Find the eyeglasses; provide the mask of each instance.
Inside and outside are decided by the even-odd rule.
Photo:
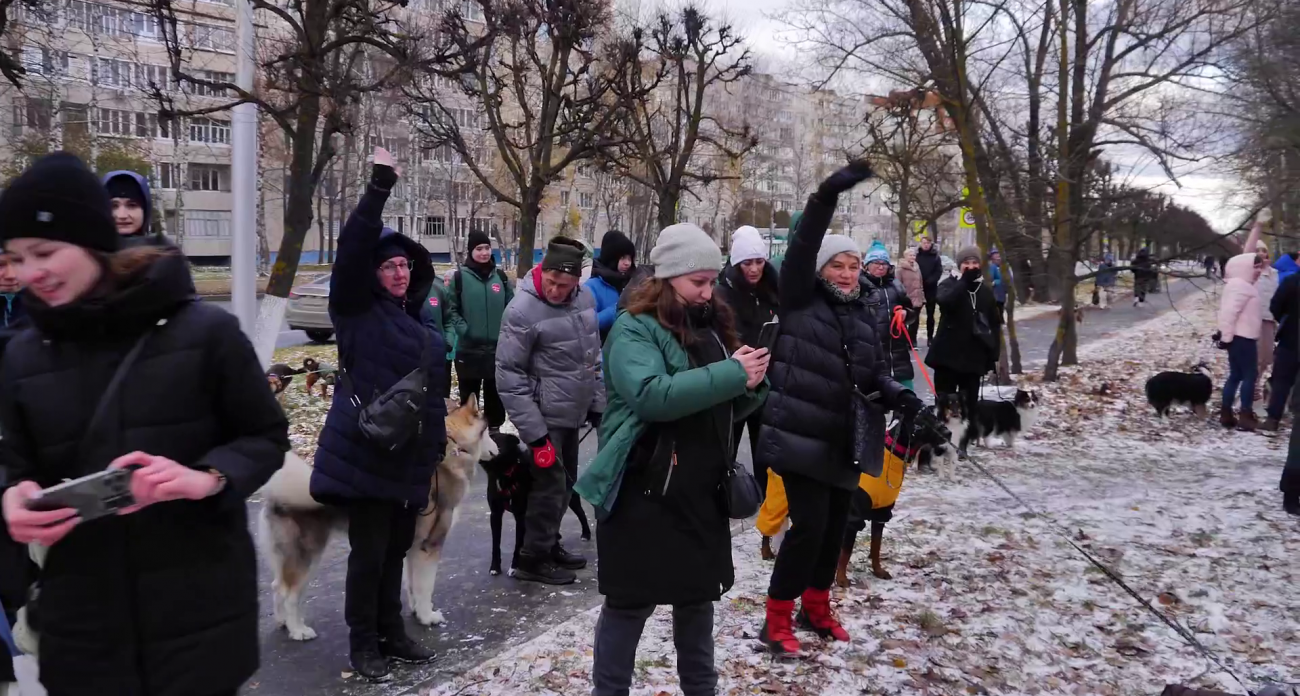
[[[401,271],[410,272],[410,266],[406,261],[396,263],[392,262],[386,262],[379,267],[381,272],[389,276],[396,274],[399,270]]]

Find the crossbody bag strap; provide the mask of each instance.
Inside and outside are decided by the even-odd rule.
[[[113,376],[101,397],[78,445],[76,462],[84,461],[85,457],[89,454],[89,448],[96,429],[104,419],[114,399],[130,369],[141,353],[150,336],[154,333],[155,328],[150,328],[141,335],[119,364]]]

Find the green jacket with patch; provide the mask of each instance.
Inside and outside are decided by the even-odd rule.
[[[446,359],[450,361],[454,360],[458,338],[448,307],[448,293],[442,278],[435,276],[426,300],[427,305],[424,310],[425,324],[435,328],[442,333],[447,349]]]
[[[457,349],[462,355],[471,354],[495,355],[504,310],[514,296],[513,287],[500,269],[496,268],[485,278],[472,268],[462,264],[453,277],[451,285],[446,290],[449,321],[459,339]]]
[[[711,408],[734,399],[734,421],[742,421],[760,407],[766,398],[768,386],[766,381],[753,391],[746,389],[747,375],[739,362],[731,359],[692,369],[687,353],[674,336],[649,314],[634,315],[624,312],[617,317],[604,345],[603,365],[607,402],[599,430],[599,452],[573,489],[596,508],[599,515],[608,515],[613,508],[632,448],[651,423],[674,421]]]

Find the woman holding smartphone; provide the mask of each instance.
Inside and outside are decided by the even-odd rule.
[[[0,195],[0,235],[24,285],[32,326],[9,343],[0,372],[0,480],[9,483],[3,495],[3,517],[14,540],[48,547],[37,605],[28,609],[40,638],[40,677],[50,696],[96,695],[213,696],[232,694],[258,669],[257,564],[244,503],[278,469],[289,446],[286,418],[268,388],[252,347],[233,316],[214,305],[194,301],[186,261],[173,250],[149,245],[121,250],[107,191],[78,158],[60,151],[38,160]],[[34,512],[30,501],[46,488],[105,469],[129,467],[134,505],[114,516],[81,523],[74,508]]]

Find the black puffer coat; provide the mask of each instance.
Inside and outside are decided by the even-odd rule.
[[[257,565],[244,502],[278,470],[289,447],[286,416],[271,394],[252,347],[231,313],[191,298],[184,258],[164,257],[102,298],[51,308],[29,297],[29,309],[35,326],[11,341],[0,370],[0,463],[11,481],[30,479],[44,487],[105,468],[114,458],[137,450],[167,458],[197,469],[217,469],[229,479],[225,491],[205,500],[162,502],[130,515],[96,520],[77,527],[49,550],[41,577],[39,662],[42,681],[53,695],[188,696],[234,690],[259,667]],[[89,435],[86,459],[75,457],[92,414],[120,361],[143,332],[153,330],[106,415],[105,424]]]
[[[310,482],[310,494],[318,501],[332,503],[360,499],[406,502],[423,507],[426,503],[433,474],[445,451],[445,402],[436,396],[444,391],[446,346],[437,326],[427,321],[426,302],[435,273],[427,251],[416,241],[382,226],[382,211],[391,191],[372,180],[341,232],[338,241],[338,254],[331,280],[329,310],[338,338],[340,364],[348,378],[341,380],[320,435]],[[357,422],[362,408],[418,367],[424,367],[429,396],[424,408],[422,431],[401,448],[387,452],[364,436]],[[411,263],[410,282],[404,298],[396,298],[381,287],[377,274],[374,253],[384,245],[402,249]]]
[[[792,239],[780,273],[781,330],[767,374],[772,388],[764,408],[758,458],[779,474],[797,473],[846,490],[856,489],[860,473],[851,458],[852,432],[852,392],[855,383],[864,395],[879,392],[882,398],[873,403],[872,435],[880,440],[870,446],[884,458],[884,412],[901,406],[900,396],[911,393],[891,377],[889,363],[877,336],[877,318],[867,303],[865,287],[856,301],[840,302],[824,287],[816,267],[816,257],[835,209],[837,196],[819,192],[810,197],[797,230]]]
[[[894,308],[901,306],[907,314],[906,319],[909,323],[917,312],[901,282],[896,280],[892,266],[887,275],[877,279],[864,271],[862,277],[868,303],[877,316],[877,334],[890,358],[891,376],[898,381],[914,379],[914,374],[911,351],[907,337],[901,334],[897,337],[893,336],[892,324]]]
[[[980,276],[972,289],[960,277],[950,277],[940,283],[936,296],[941,315],[937,332],[926,356],[926,364],[935,369],[943,369],[969,375],[984,375],[996,366],[999,355],[1000,343],[998,339],[1000,316],[993,293]]]
[[[916,260],[922,277],[923,289],[927,302],[933,301],[938,286],[943,276],[943,267],[942,258],[937,247],[933,246],[928,251],[918,248]]]
[[[735,265],[728,266],[719,277],[717,291],[736,315],[736,330],[742,344],[757,347],[762,326],[777,315],[779,301],[777,273],[773,265],[767,262],[757,285],[751,285],[745,278],[741,269]]]

